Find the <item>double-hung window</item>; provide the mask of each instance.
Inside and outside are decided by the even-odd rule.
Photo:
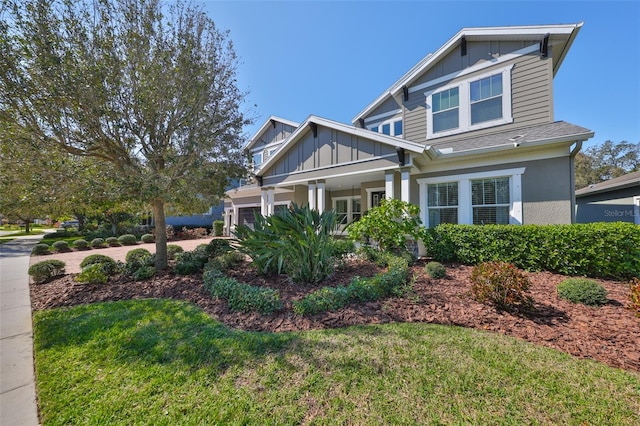
[[[427,124],[427,139],[451,135],[513,122],[511,98],[511,71],[513,64],[499,70],[479,75],[438,87],[425,93],[426,98]]]
[[[420,189],[420,207],[423,223],[428,227],[433,227],[443,223],[476,224],[523,224],[522,199],[522,176],[526,168],[510,169],[446,176],[417,179]]]
[[[473,216],[473,224],[509,224],[510,196],[510,188],[509,177],[493,178],[471,180],[471,192]]]
[[[334,198],[333,203],[337,216],[338,223],[342,229],[351,222],[359,220],[361,216],[361,197],[341,197],[339,198]]]
[[[458,224],[458,182],[441,183],[431,184],[427,186],[428,190],[428,215],[429,219],[428,223],[432,226],[436,226],[442,223],[447,223]]]

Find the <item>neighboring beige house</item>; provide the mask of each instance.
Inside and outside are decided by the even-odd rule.
[[[630,222],[640,225],[640,171],[638,171],[582,188],[576,191],[576,221],[580,223],[599,222]]]
[[[255,178],[251,183],[227,192],[225,215],[227,232],[240,223],[252,223],[254,210],[267,216],[293,202],[322,210],[335,208],[345,226],[385,198],[396,198],[419,205],[423,222],[428,228],[443,223],[489,224],[570,224],[574,219],[574,156],[594,133],[586,128],[554,119],[553,80],[581,27],[581,24],[471,28],[462,29],[433,54],[429,54],[361,111],[347,124],[311,115],[302,124],[271,116],[248,143],[246,150],[253,160]]]

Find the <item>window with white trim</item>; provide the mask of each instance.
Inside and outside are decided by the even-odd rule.
[[[471,192],[473,216],[473,224],[509,224],[510,192],[510,188],[509,177],[501,177],[473,180],[471,182]]]
[[[337,221],[341,228],[343,228],[347,225],[361,218],[361,197],[337,197],[333,199],[333,207],[337,215]]]
[[[476,76],[440,87],[425,93],[426,99],[427,123],[427,139],[451,135],[513,122],[511,103],[511,71],[514,65],[510,65],[499,70]]]
[[[511,169],[482,172],[459,175],[417,179],[420,186],[420,206],[423,223],[428,227],[434,227],[442,223],[479,224],[523,224],[521,179],[526,168]]]
[[[458,182],[440,183],[427,185],[428,211],[429,225],[436,226],[442,223],[447,223],[458,224]]]
[[[380,122],[377,122],[375,126],[369,126],[368,129],[374,132],[397,137],[402,136],[403,128],[402,119],[393,119]]]

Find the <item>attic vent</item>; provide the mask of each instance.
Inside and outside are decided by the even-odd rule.
[[[509,139],[509,141],[513,142],[517,141],[525,136],[523,135],[515,135],[515,136]]]

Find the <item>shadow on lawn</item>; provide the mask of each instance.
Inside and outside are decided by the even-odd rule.
[[[270,353],[281,351],[297,338],[293,333],[268,333],[235,331],[212,319],[197,307],[184,302],[160,299],[112,302],[78,306],[73,308],[39,312],[34,315],[36,351],[55,350],[65,346],[83,347],[83,350],[99,351],[101,357],[109,357],[124,363],[155,363],[164,364],[177,363],[193,368],[210,367],[221,373],[231,366],[240,365]]]

